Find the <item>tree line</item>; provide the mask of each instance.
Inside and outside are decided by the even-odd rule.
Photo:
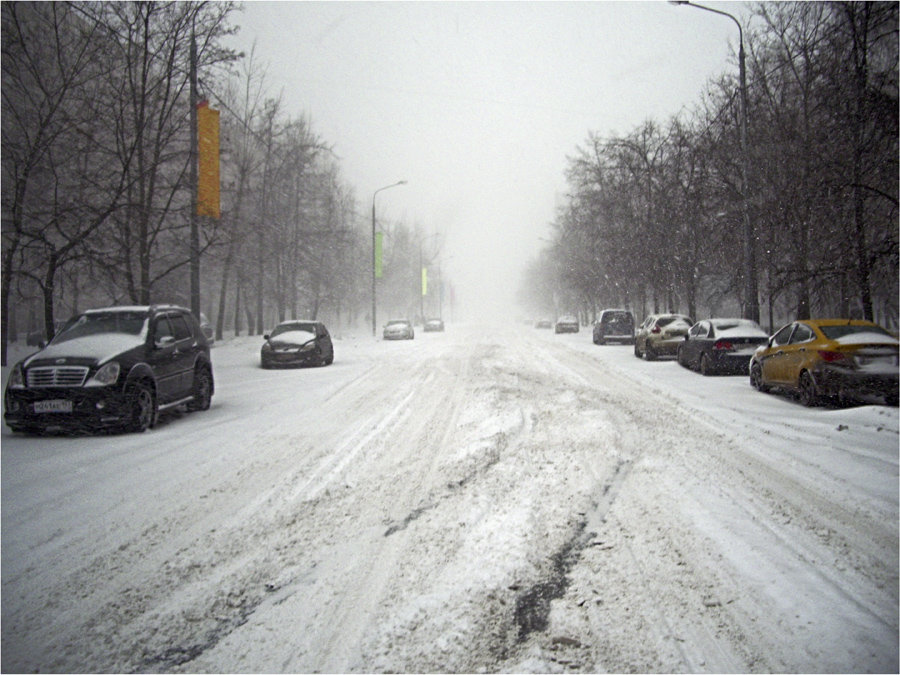
[[[229,2],[52,3],[2,2],[2,295],[0,299],[2,362],[6,364],[8,343],[25,331],[41,330],[51,338],[58,322],[85,308],[110,304],[189,303],[190,221],[190,135],[190,44],[195,39],[198,95],[220,109],[221,219],[201,218],[202,307],[213,320],[218,338],[227,330],[259,334],[284,318],[318,318],[324,312],[335,321],[353,321],[365,312],[370,296],[371,242],[351,188],[343,180],[338,159],[308,118],[290,115],[280,98],[269,93],[264,70],[253,52],[241,55],[226,46],[237,4]],[[392,252],[396,268],[408,269],[416,262],[414,246],[402,261],[400,248]],[[409,237],[409,227],[394,225],[398,241]]]
[[[648,120],[623,136],[592,133],[569,159],[566,177],[569,191],[552,224],[551,242],[531,264],[519,297],[537,313],[578,311],[587,322],[603,307],[631,307],[639,317],[649,312],[680,311],[692,316],[738,314],[744,303],[742,208],[745,188],[751,220],[762,318],[772,329],[777,321],[814,315],[865,318],[896,327],[898,319],[898,4],[891,2],[801,2],[755,4],[744,39],[747,52],[749,174],[746,189],[741,181],[740,88],[736,70],[710,82],[699,104],[665,123]]]

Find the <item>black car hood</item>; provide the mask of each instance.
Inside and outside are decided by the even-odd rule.
[[[51,344],[25,359],[22,366],[29,367],[36,366],[69,365],[90,366],[106,362],[124,353],[144,347],[144,338],[140,335],[121,334],[115,333],[86,336]]]

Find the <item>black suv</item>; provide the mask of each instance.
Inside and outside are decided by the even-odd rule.
[[[198,322],[188,309],[167,304],[139,307],[111,307],[87,311],[70,319],[48,345],[15,365],[8,379],[5,395],[5,422],[14,431],[36,433],[47,430],[113,428],[141,433],[155,424],[159,412],[185,403],[190,410],[209,409],[214,387],[209,344]]]

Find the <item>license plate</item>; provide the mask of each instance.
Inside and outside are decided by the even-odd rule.
[[[897,365],[897,357],[893,356],[858,356],[857,358],[859,365]]]
[[[34,413],[71,413],[73,409],[73,403],[69,400],[47,400],[45,401],[38,401],[34,403]]]

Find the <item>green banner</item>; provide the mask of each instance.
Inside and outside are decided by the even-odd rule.
[[[376,278],[382,278],[382,260],[383,258],[382,253],[383,233],[378,232],[375,236],[375,245],[374,255],[375,275]]]

